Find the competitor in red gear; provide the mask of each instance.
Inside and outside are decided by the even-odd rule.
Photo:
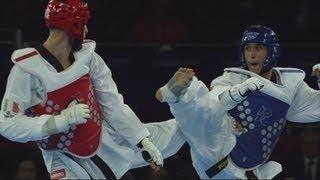
[[[95,51],[95,41],[84,40],[88,30],[86,25],[90,17],[90,13],[87,5],[79,0],[51,0],[48,4],[45,14],[46,24],[50,31],[47,40],[41,45],[37,47],[20,49],[13,52],[12,60],[15,64],[8,78],[8,82],[1,109],[0,131],[3,136],[13,141],[20,142],[36,141],[43,154],[44,161],[52,179],[74,178],[83,179],[104,179],[113,176],[120,178],[125,172],[131,168],[147,165],[149,163],[155,168],[163,165],[163,156],[167,157],[176,153],[185,141],[174,120],[167,121],[160,123],[142,124],[134,113],[123,101],[111,76],[111,72],[101,57]]]

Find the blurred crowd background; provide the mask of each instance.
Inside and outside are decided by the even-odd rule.
[[[104,59],[112,71],[120,93],[124,96],[125,101],[136,113],[142,122],[155,122],[162,121],[172,118],[167,105],[156,102],[154,95],[155,91],[165,83],[178,67],[182,66],[194,68],[199,78],[209,85],[211,80],[223,72],[223,68],[236,65],[238,57],[238,42],[241,34],[246,26],[253,24],[262,24],[274,29],[280,39],[282,50],[282,55],[279,66],[300,68],[306,71],[306,81],[313,89],[318,89],[315,78],[310,77],[311,67],[315,64],[320,62],[320,0],[269,0],[265,1],[251,0],[225,0],[221,1],[205,0],[89,0],[89,5],[92,11],[92,18],[88,25],[89,31],[88,38],[95,40],[97,44],[97,51]],[[13,64],[10,60],[11,53],[14,49],[37,45],[44,41],[48,32],[44,24],[43,15],[48,0],[2,0],[0,10],[0,100],[5,90],[7,76]],[[320,146],[319,123],[311,124],[300,124],[288,123],[271,158],[283,164],[283,172],[275,178],[280,179],[310,179],[307,174],[310,166],[314,175],[314,180],[320,180]],[[49,179],[41,155],[35,144],[31,143],[21,144],[11,142],[0,136],[0,179]],[[178,153],[165,161],[165,166],[156,174],[149,167],[131,170],[122,179],[198,179],[192,166],[187,144]],[[315,160],[307,163],[303,162],[305,157]]]

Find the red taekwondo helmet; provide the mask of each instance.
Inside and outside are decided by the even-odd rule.
[[[47,6],[45,13],[45,20],[47,28],[54,28],[61,29],[65,31],[69,37],[69,43],[73,46],[74,41],[78,41],[82,44],[85,29],[85,25],[86,25],[90,17],[90,12],[87,4],[79,0],[50,0]]]

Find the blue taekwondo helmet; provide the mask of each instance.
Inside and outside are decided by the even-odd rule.
[[[246,44],[251,42],[258,43],[262,44],[266,46],[268,52],[267,57],[263,65],[263,70],[267,70],[273,67],[277,64],[280,57],[280,47],[279,40],[275,32],[269,28],[261,25],[252,25],[245,29],[244,33],[242,34],[241,43],[240,41],[239,55],[240,63],[243,67],[247,67],[244,55],[244,47]]]

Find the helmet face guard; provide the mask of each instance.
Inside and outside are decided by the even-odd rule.
[[[263,65],[263,70],[267,70],[273,67],[277,64],[280,57],[280,47],[279,40],[275,32],[269,28],[266,27],[261,25],[252,25],[247,28],[242,35],[241,42],[240,40],[239,57],[240,63],[243,67],[247,67],[246,62],[244,55],[244,48],[246,44],[251,42],[253,43],[257,43],[265,45],[267,48],[268,54],[267,52],[267,57]]]
[[[84,35],[85,27],[90,17],[90,12],[87,4],[82,2],[79,0],[50,0],[47,6],[45,13],[45,20],[47,28],[56,28],[65,31],[69,38],[69,42],[72,47],[75,42],[82,43]]]

